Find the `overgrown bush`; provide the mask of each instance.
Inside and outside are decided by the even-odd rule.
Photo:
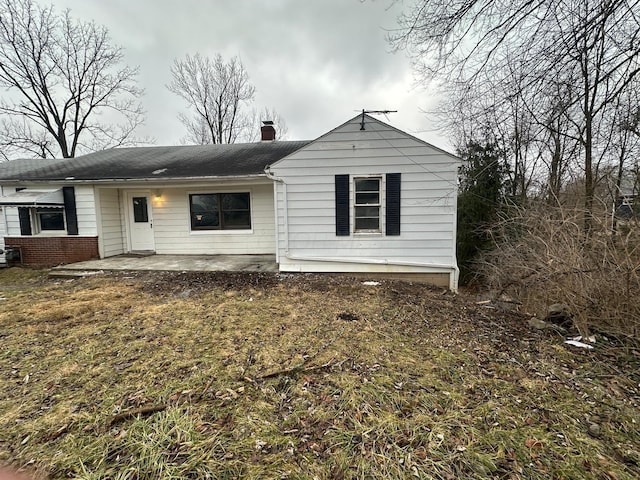
[[[549,305],[559,303],[567,305],[578,328],[584,332],[590,329],[617,335],[640,337],[640,226],[635,220],[619,226],[617,234],[613,235],[604,214],[589,239],[585,237],[583,226],[584,213],[577,209],[552,208],[547,205],[537,205],[526,209],[516,208],[492,229],[496,247],[478,262],[478,268],[491,289],[499,295],[506,294],[522,302],[522,308],[543,318]]]
[[[457,257],[461,283],[466,284],[474,277],[473,263],[481,252],[491,248],[490,226],[496,219],[497,214],[504,202],[507,171],[503,154],[496,145],[489,142],[482,143],[471,141],[463,149],[458,152],[463,160],[463,165],[460,172],[460,192],[458,198],[457,233]]]

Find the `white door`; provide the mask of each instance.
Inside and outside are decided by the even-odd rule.
[[[127,195],[129,223],[130,251],[155,251],[155,246],[151,202],[151,195],[147,192],[128,192]]]

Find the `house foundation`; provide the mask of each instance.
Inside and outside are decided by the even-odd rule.
[[[19,258],[13,258],[12,263],[38,267],[49,267],[62,264],[79,262],[99,258],[97,236],[71,236],[49,237],[26,236],[22,237],[5,237],[5,250],[17,250],[20,254]]]

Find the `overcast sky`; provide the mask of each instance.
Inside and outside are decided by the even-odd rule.
[[[142,101],[147,114],[146,126],[140,133],[154,137],[157,144],[178,144],[186,133],[176,115],[186,110],[183,101],[165,88],[170,80],[170,67],[174,59],[197,53],[210,56],[220,53],[226,59],[236,55],[240,57],[256,89],[255,107],[273,107],[284,119],[288,128],[288,138],[292,140],[313,139],[344,122],[362,109],[399,111],[381,119],[440,147],[451,150],[445,138],[438,134],[423,111],[433,107],[432,96],[424,88],[415,85],[409,60],[403,52],[393,53],[385,38],[387,30],[394,28],[402,3],[389,0],[262,0],[53,0],[56,9],[69,8],[74,18],[93,20],[107,27],[114,41],[125,48],[127,62],[140,68],[139,83],[146,91]]]

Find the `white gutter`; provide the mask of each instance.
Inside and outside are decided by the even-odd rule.
[[[134,184],[137,182],[145,183],[152,182],[189,182],[195,180],[205,181],[208,180],[254,180],[264,179],[266,175],[260,174],[253,174],[249,175],[221,176],[202,176],[180,177],[158,177],[130,178],[100,179],[76,179],[72,177],[61,179],[3,179],[3,183],[18,183],[25,184],[29,183],[68,184],[96,184],[127,183]]]

